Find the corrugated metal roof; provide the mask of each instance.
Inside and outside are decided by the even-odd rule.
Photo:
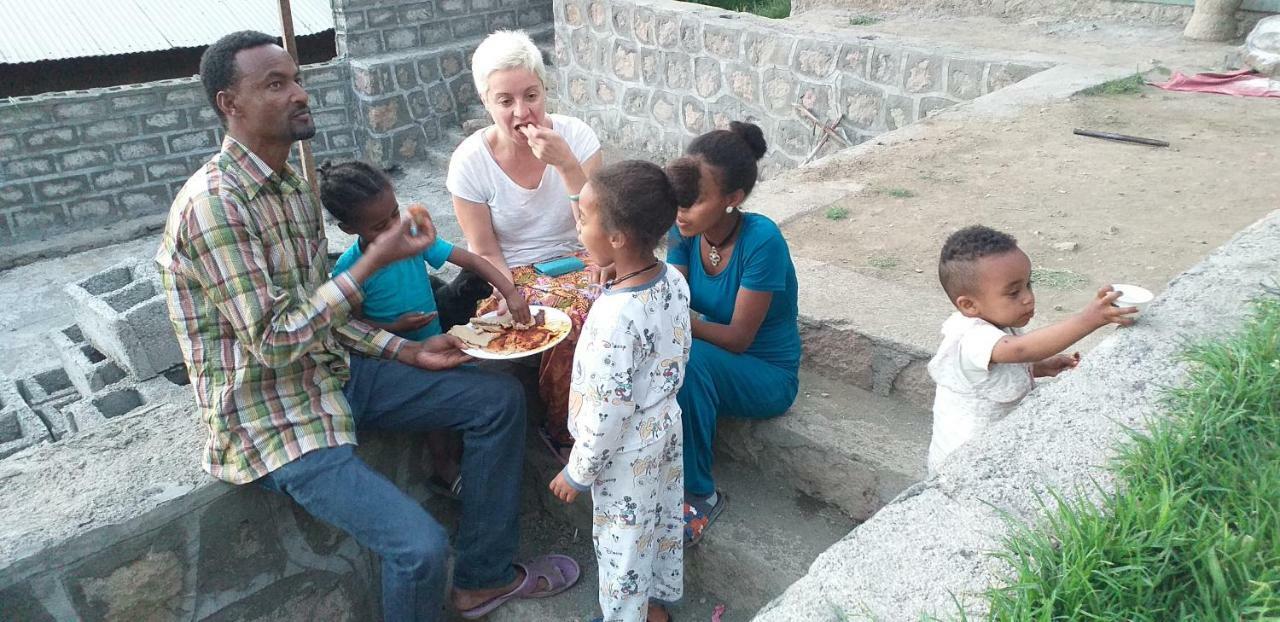
[[[281,32],[277,0],[0,0],[0,63],[17,63],[206,46],[229,32],[251,29],[279,36]],[[290,0],[296,36],[301,36],[334,29],[333,14],[329,0]]]

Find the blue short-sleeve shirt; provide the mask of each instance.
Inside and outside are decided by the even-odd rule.
[[[394,322],[399,316],[410,312],[433,313],[437,308],[424,262],[438,269],[446,263],[454,248],[452,244],[438,236],[432,246],[418,256],[404,259],[384,267],[371,276],[363,283],[364,300],[361,313],[366,319],[382,323]],[[362,252],[358,241],[342,254],[333,268],[333,276],[346,271],[361,257]],[[442,332],[438,317],[425,326],[398,335],[407,339],[421,341]]]
[[[682,238],[674,227],[669,238],[667,260],[672,265],[687,267],[692,309],[711,322],[728,325],[732,320],[739,288],[773,294],[770,306],[753,342],[744,353],[789,370],[798,370],[801,353],[801,344],[798,327],[798,283],[788,246],[778,226],[769,217],[745,212],[736,244],[724,270],[714,276],[706,273],[699,253],[701,236]]]

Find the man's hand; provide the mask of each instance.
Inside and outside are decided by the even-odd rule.
[[[562,168],[578,162],[567,142],[554,129],[533,125],[523,125],[519,131],[524,134],[535,157],[541,161],[556,168]]]
[[[1080,359],[1080,354],[1077,352],[1071,355],[1063,354],[1059,354],[1036,363],[1033,367],[1033,375],[1037,377],[1055,377],[1064,370],[1072,369],[1078,366]]]
[[[442,334],[430,338],[421,342],[407,342],[396,357],[400,362],[417,367],[430,370],[440,370],[451,369],[472,360],[472,357],[460,351],[467,346],[454,335]]]
[[[1113,304],[1121,296],[1121,292],[1115,291],[1108,285],[1099,289],[1095,298],[1089,302],[1080,314],[1089,324],[1095,327],[1100,327],[1113,323],[1123,326],[1131,326],[1136,319],[1127,316],[1138,312],[1137,307],[1117,307]]]
[[[550,483],[549,488],[554,496],[566,503],[572,503],[578,495],[579,491],[568,484],[565,478],[563,471],[560,471]]]

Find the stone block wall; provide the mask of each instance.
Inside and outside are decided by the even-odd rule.
[[[39,240],[73,231],[90,231],[121,222],[149,219],[158,225],[176,193],[191,172],[218,149],[223,131],[196,77],[83,91],[45,94],[0,101],[0,245]],[[340,59],[302,68],[318,132],[311,145],[318,161],[362,157],[386,165],[429,156],[429,147],[451,152],[461,120],[481,114],[468,69],[470,54],[483,36],[496,29],[524,28],[549,45],[552,34],[551,0],[334,0],[335,26]]]
[[[597,130],[602,140],[627,150],[669,159],[693,137],[734,120],[750,120],[761,126],[772,147],[765,165],[788,167],[804,162],[820,139],[796,109],[798,104],[825,123],[843,115],[840,126],[853,144],[916,121],[946,107],[995,91],[1048,67],[1046,63],[915,48],[886,39],[850,39],[847,35],[800,32],[781,22],[672,0],[555,0],[556,68],[560,112],[581,117]],[[819,155],[839,149],[831,140]]]
[[[142,84],[13,98],[0,103],[0,242],[35,239],[69,230],[85,230],[136,217],[163,215],[186,178],[218,149],[224,132],[197,78],[185,78]],[[312,146],[319,154],[351,154],[354,148],[346,106],[347,69],[344,63],[324,63],[303,68],[319,132]]]
[[[460,138],[461,122],[484,114],[469,69],[471,53],[486,34],[501,29],[525,29],[535,38],[549,43],[553,33],[551,0],[441,0],[437,3],[417,1],[339,0],[334,4],[339,50],[351,59],[354,127],[362,157],[384,165],[427,157],[433,152],[447,157]]]
[[[357,58],[415,51],[477,38],[499,29],[529,29],[550,24],[552,20],[551,0],[338,0],[334,0],[335,26],[339,55]]]
[[[246,620],[380,620],[378,559],[345,533],[309,515],[289,499],[254,486],[234,487],[197,474],[200,483],[155,492],[168,500],[124,522],[89,531],[23,559],[7,559],[13,551],[0,555],[0,600],[4,620],[198,620],[202,622],[228,622]],[[408,480],[421,481],[426,448],[422,438],[380,436],[363,434],[359,455],[421,501],[431,499],[424,488],[404,485]],[[127,451],[112,451],[94,460],[128,460]],[[450,508],[436,500],[431,511],[450,516]],[[199,472],[193,452],[184,468]],[[175,422],[186,415],[168,412]]]

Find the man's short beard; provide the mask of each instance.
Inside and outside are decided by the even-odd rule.
[[[308,140],[316,136],[317,130],[314,123],[308,123],[305,127],[299,128],[291,125],[290,131],[292,140]]]

